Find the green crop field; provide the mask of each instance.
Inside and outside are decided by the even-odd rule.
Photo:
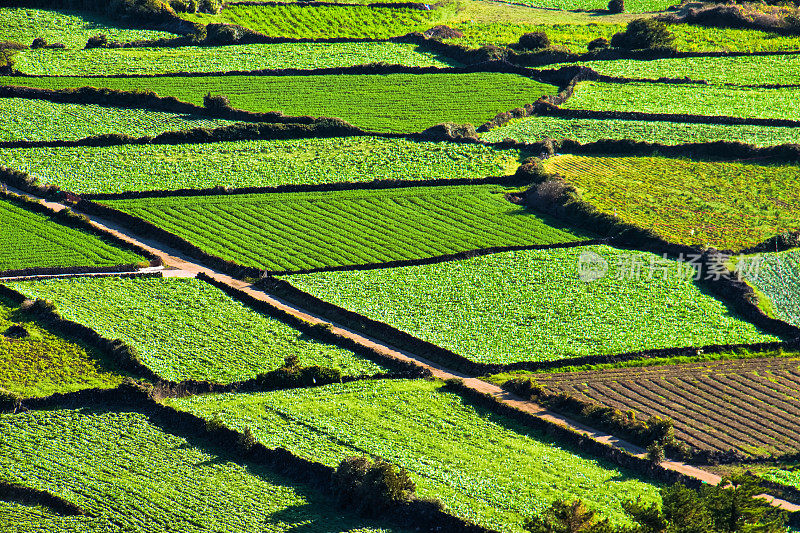
[[[137,137],[195,128],[210,128],[226,126],[235,122],[189,115],[180,115],[142,109],[128,109],[89,105],[55,103],[43,100],[16,98],[1,98],[0,103],[0,141],[34,141],[75,140],[91,136],[120,133]]]
[[[163,96],[172,96],[201,106],[206,93],[223,94],[229,97],[233,107],[256,112],[279,111],[292,116],[307,115],[337,117],[370,131],[393,132],[415,132],[443,122],[482,124],[502,112],[534,102],[544,94],[556,94],[557,88],[518,75],[494,73],[472,73],[468,74],[401,74],[379,75],[289,76],[164,77],[160,78],[86,78],[74,77],[44,78],[0,77],[0,84],[40,87],[53,89],[88,86],[125,90],[152,90]]]
[[[760,254],[751,258],[746,259],[740,270],[741,275],[756,289],[768,298],[767,310],[772,312],[778,318],[800,327],[800,302],[797,297],[800,293],[800,250],[791,250],[785,252]]]
[[[552,9],[572,11],[570,10],[603,11],[608,9],[608,3],[601,0],[513,0],[512,3],[531,7]],[[626,11],[634,13],[651,12],[663,11],[676,3],[672,0],[637,0],[624,3]]]
[[[92,351],[53,333],[7,301],[0,299],[0,387],[25,397],[42,397],[57,393],[67,393],[88,388],[113,388],[121,382],[122,376],[118,374],[113,364]],[[23,338],[12,338],[1,335],[14,325],[22,325],[30,336]]]
[[[166,32],[149,30],[121,28],[112,20],[95,14],[81,13],[73,11],[64,11],[22,8],[0,8],[0,41],[16,41],[29,46],[35,38],[44,38],[49,43],[63,43],[69,48],[82,48],[90,37],[103,33],[112,41],[124,42],[176,37]]]
[[[203,14],[183,15],[187,20],[206,24],[214,22],[234,23],[271,37],[306,38],[386,38],[398,36],[417,31],[424,31],[438,23],[451,10],[447,7],[429,11],[413,9],[373,8],[365,6],[307,6],[295,4],[261,6],[253,5],[234,5],[226,7],[219,15],[207,15]]]
[[[141,414],[105,412],[99,409],[59,410],[0,416],[0,434],[4,435],[0,449],[0,479],[49,492],[83,508],[89,516],[65,518],[57,517],[43,508],[29,507],[23,512],[8,503],[0,504],[0,517],[12,506],[11,516],[45,517],[44,523],[32,525],[31,529],[20,529],[17,521],[12,521],[15,532],[61,532],[63,523],[74,532],[122,531],[141,532],[168,531],[178,533],[209,531],[251,533],[255,531],[285,532],[302,530],[328,533],[353,531],[378,533],[377,523],[357,517],[339,509],[331,499],[310,486],[293,483],[263,466],[243,466],[211,451],[205,442],[173,435],[150,423]]]
[[[708,162],[674,158],[652,157],[589,157],[566,155],[546,160],[545,167],[548,171],[559,174],[579,189],[582,199],[607,213],[614,213],[624,221],[651,229],[669,241],[687,244],[737,250],[752,246],[775,235],[800,228],[800,213],[795,199],[797,184],[800,180],[800,166],[788,164],[770,164],[766,162]]]
[[[381,62],[417,67],[433,66],[437,67],[458,66],[458,64],[421,49],[416,45],[381,42],[365,43],[308,43],[239,45],[216,47],[140,48],[76,50],[60,50],[40,49],[27,51],[16,56],[15,69],[23,73],[34,75],[97,75],[148,74],[186,72],[212,72],[249,71],[265,69],[308,69],[346,67]]]
[[[194,379],[226,383],[245,380],[281,366],[288,355],[298,355],[303,366],[317,365],[340,368],[345,375],[374,374],[383,371],[382,367],[345,350],[306,338],[288,325],[254,311],[209,284],[194,279],[156,278],[72,278],[74,279],[18,282],[9,284],[25,295],[52,300],[63,318],[85,324],[107,338],[120,338],[137,350],[142,362],[163,378],[174,381]]]
[[[576,86],[573,96],[567,100],[562,107],[570,109],[585,109],[603,111],[631,111],[651,113],[663,113],[720,116],[730,116],[744,118],[763,118],[800,120],[800,108],[794,105],[800,96],[800,88],[785,88],[773,89],[645,83],[627,83],[623,84],[590,82],[582,82]]]
[[[455,394],[439,391],[440,382],[420,381],[364,382],[252,395],[205,395],[168,403],[206,417],[217,417],[227,425],[240,431],[249,426],[257,439],[269,447],[284,447],[297,454],[333,466],[346,457],[367,453],[379,456],[408,470],[416,483],[419,495],[440,499],[450,511],[491,528],[503,531],[520,531],[523,520],[556,499],[580,498],[617,522],[621,521],[620,501],[640,496],[651,501],[656,488],[604,462],[591,459],[563,448],[549,438],[511,420],[475,408]]]
[[[579,356],[610,354],[660,348],[742,343],[773,339],[731,314],[723,303],[703,293],[691,279],[692,269],[647,253],[631,253],[604,246],[510,252],[430,265],[352,272],[328,272],[284,277],[292,285],[319,298],[387,324],[482,364],[556,360]],[[590,283],[579,279],[579,263],[583,261],[606,265],[607,275]]]
[[[507,201],[502,187],[491,185],[448,187],[444,186],[326,192],[237,195],[214,197],[172,197],[103,201],[107,205],[146,220],[193,243],[207,252],[241,264],[281,272],[426,258],[490,247],[560,243],[588,239],[585,233],[573,231],[547,218],[543,218]]]
[[[745,143],[761,146],[777,145],[788,143],[800,143],[800,128],[741,125],[699,124],[672,122],[657,122],[602,119],[571,119],[543,116],[536,116],[514,120],[505,126],[491,129],[480,137],[486,142],[500,142],[507,138],[522,142],[537,142],[546,138],[557,139],[571,139],[583,143],[593,142],[602,139],[622,139],[671,145],[697,142],[728,141],[732,139]]]
[[[4,228],[0,236],[0,271],[24,269],[34,267],[73,267],[77,266],[94,267],[136,264],[145,262],[144,258],[134,253],[119,248],[97,237],[59,223],[47,216],[29,211],[12,201],[0,199],[0,228]]]
[[[800,55],[714,57],[673,58],[648,61],[634,60],[597,61],[577,63],[590,68],[601,74],[618,77],[656,80],[661,77],[672,78],[688,78],[694,80],[703,80],[713,84],[757,85],[770,84],[800,84]],[[554,68],[565,65],[553,65]]]
[[[800,489],[800,469],[796,468],[789,469],[789,468],[784,469],[779,468],[775,469],[771,469],[763,473],[759,474],[761,478],[793,488]]]
[[[6,165],[29,173],[43,182],[77,193],[108,193],[128,191],[194,188],[271,186],[393,180],[478,178],[513,174],[526,154],[516,150],[498,150],[483,145],[422,142],[374,137],[351,137],[290,140],[250,141],[179,145],[132,145],[101,147],[0,149],[0,158]]]

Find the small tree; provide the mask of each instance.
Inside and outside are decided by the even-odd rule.
[[[625,9],[624,4],[624,0],[610,0],[608,4],[608,10],[612,13],[623,13]]]
[[[33,40],[33,41],[31,45],[31,49],[38,49],[43,48],[47,46],[47,42],[44,38],[38,37]]]
[[[590,51],[598,49],[602,49],[609,48],[610,44],[609,40],[601,37],[588,42],[587,49]]]
[[[522,35],[519,40],[519,47],[523,49],[532,50],[536,50],[548,48],[551,43],[545,32],[539,31],[537,32],[530,32]]]
[[[662,462],[666,459],[664,447],[661,443],[657,442],[652,442],[647,448],[647,456],[649,460],[655,464],[658,464]]]
[[[414,500],[416,487],[406,471],[379,459],[372,462],[367,457],[352,457],[343,460],[339,465],[332,478],[332,488],[339,500],[340,504],[354,508],[367,515],[376,516],[393,504],[404,501]]]
[[[100,35],[93,36],[88,39],[85,49],[89,49],[105,47],[108,45],[108,37],[104,34],[98,34]]]
[[[204,97],[203,102],[205,108],[211,111],[216,111],[216,112],[229,110],[231,107],[229,100],[226,96],[222,95],[212,95],[208,92]]]
[[[613,531],[607,520],[599,521],[597,520],[595,511],[588,509],[580,499],[570,502],[560,500],[555,502],[541,515],[531,518],[525,523],[524,528],[531,533],[609,533]]]
[[[611,44],[613,47],[633,50],[663,48],[671,48],[675,37],[663,21],[652,19],[637,19],[630,22],[627,27],[625,32],[616,34],[612,38]]]
[[[786,531],[786,514],[772,507],[762,500],[754,498],[763,492],[756,479],[751,476],[741,475],[724,478],[718,486],[704,486],[701,492],[703,502],[717,531],[728,533],[743,532],[774,533]]]
[[[0,387],[0,413],[5,412],[14,412],[19,408],[21,401],[20,397],[17,394]]]

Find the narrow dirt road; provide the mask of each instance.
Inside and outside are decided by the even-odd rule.
[[[92,224],[98,229],[146,249],[161,259],[168,268],[163,271],[165,277],[194,277],[201,272],[217,281],[244,292],[256,299],[263,301],[296,317],[312,323],[331,323],[333,332],[395,359],[410,362],[418,366],[429,369],[435,377],[445,380],[455,378],[463,380],[466,386],[481,393],[493,396],[505,404],[547,421],[570,429],[605,445],[642,457],[646,457],[646,450],[626,441],[584,425],[546,409],[542,406],[516,396],[491,383],[456,372],[420,356],[395,347],[327,320],[322,316],[310,312],[282,299],[262,291],[245,282],[204,266],[184,253],[157,241],[137,236],[134,231],[94,215],[87,215]],[[721,477],[693,466],[675,461],[663,461],[661,466],[709,484],[716,485],[721,481]],[[791,512],[800,511],[800,506],[768,495],[763,495],[772,505]],[[67,207],[63,204],[47,201],[9,187],[10,191],[38,200],[54,210],[59,211]]]

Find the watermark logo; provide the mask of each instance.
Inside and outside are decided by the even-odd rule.
[[[758,278],[764,260],[763,256],[743,256],[719,255],[710,260],[705,259],[702,254],[680,254],[672,260],[667,255],[659,256],[651,254],[622,252],[606,258],[592,251],[582,251],[578,259],[578,276],[581,281],[592,282],[605,278],[620,280],[667,279],[675,277],[697,280],[719,280],[723,278],[732,278],[740,281],[746,279],[754,280]]]
[[[592,251],[584,251],[579,255],[578,266],[578,274],[581,281],[588,282],[596,281],[606,276],[609,270],[609,265],[607,260],[600,255]]]

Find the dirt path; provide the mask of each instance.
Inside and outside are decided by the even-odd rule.
[[[467,387],[495,398],[508,405],[549,422],[566,427],[596,441],[641,457],[646,457],[646,450],[626,441],[584,425],[551,411],[536,403],[524,400],[504,390],[498,386],[467,375],[456,372],[424,358],[326,320],[323,316],[312,313],[289,302],[255,288],[250,284],[204,266],[182,252],[155,240],[137,237],[135,233],[126,228],[97,216],[88,215],[89,220],[96,228],[148,250],[161,259],[168,268],[164,270],[165,277],[194,277],[201,272],[216,280],[246,293],[254,298],[272,305],[294,316],[309,322],[331,324],[333,332],[395,359],[408,362],[430,370],[435,377],[445,380],[452,378],[462,379]],[[716,485],[721,481],[721,477],[696,467],[675,461],[664,461],[661,465],[667,469],[675,471],[709,484]],[[800,511],[800,506],[768,495],[763,495],[772,505],[791,512]],[[40,201],[52,209],[59,211],[67,207],[63,204],[45,201],[9,187],[11,191]]]

